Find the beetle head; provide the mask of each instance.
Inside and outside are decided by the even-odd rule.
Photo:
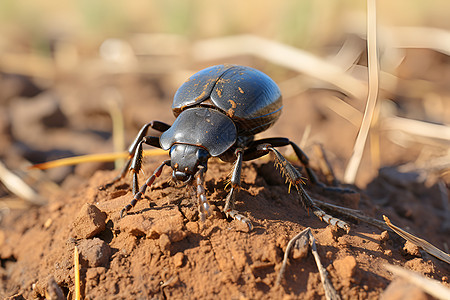
[[[209,159],[210,155],[206,149],[197,146],[186,144],[174,144],[170,149],[171,165],[173,172],[172,176],[175,181],[190,182],[193,178],[193,177],[198,170],[199,166],[206,168],[208,159]]]

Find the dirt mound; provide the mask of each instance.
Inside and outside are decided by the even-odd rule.
[[[317,299],[325,296],[316,265],[311,254],[303,258],[291,258],[281,286],[275,284],[287,243],[295,235],[309,226],[317,241],[318,252],[334,286],[343,299],[378,299],[382,293],[387,297],[410,292],[409,285],[396,281],[388,288],[393,276],[383,267],[387,263],[399,265],[445,282],[450,270],[448,265],[424,253],[405,248],[405,241],[394,234],[385,232],[373,226],[348,220],[352,227],[349,235],[338,232],[303,209],[299,204],[295,193],[288,193],[288,188],[271,162],[246,163],[244,167],[242,189],[238,194],[236,208],[252,221],[255,230],[248,232],[242,223],[225,219],[219,208],[223,206],[226,195],[225,184],[230,165],[212,159],[205,178],[208,199],[214,208],[214,215],[203,223],[198,220],[197,205],[191,189],[176,187],[169,183],[170,170],[166,169],[146,197],[137,204],[125,218],[119,220],[119,211],[133,198],[128,178],[107,189],[99,188],[115,176],[116,172],[99,170],[90,180],[83,183],[67,183],[64,191],[54,195],[47,206],[26,211],[14,210],[3,219],[0,234],[1,281],[0,294],[4,297],[15,295],[12,299],[40,297],[57,298],[58,293],[74,297],[74,276],[73,253],[76,245],[80,253],[82,293],[86,299],[112,298],[117,299],[196,299],[206,299],[216,297],[223,299],[279,299],[286,298]],[[330,195],[308,186],[309,193],[315,198],[334,204],[360,209],[368,215],[380,219],[382,214],[388,215],[393,222],[426,239],[442,249],[450,236],[443,226],[445,216],[438,213],[441,204],[423,200],[439,191],[434,187],[426,187],[415,182],[415,190],[405,197],[404,189],[400,186],[378,179],[370,185],[371,199],[365,194]],[[149,158],[145,166],[145,174],[150,174],[159,164],[159,158]],[[381,198],[376,187],[382,184],[387,192]]]

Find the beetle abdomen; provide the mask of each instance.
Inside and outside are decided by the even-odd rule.
[[[204,105],[206,100],[210,99],[209,106],[214,106],[229,116],[236,124],[239,135],[252,135],[265,130],[271,126],[280,116],[282,109],[282,103],[280,90],[274,81],[269,77],[263,73],[255,69],[249,67],[234,65],[218,65],[203,70],[193,75],[180,87],[175,95],[172,107],[175,115],[178,116],[184,109],[199,105]]]

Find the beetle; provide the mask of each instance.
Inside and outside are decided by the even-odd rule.
[[[223,211],[226,216],[244,222],[251,231],[252,227],[250,220],[235,210],[235,199],[240,186],[241,169],[243,161],[253,160],[272,152],[276,163],[289,184],[295,186],[302,205],[324,221],[348,231],[350,227],[347,223],[329,215],[315,205],[303,186],[302,174],[274,147],[291,146],[299,160],[303,165],[311,183],[331,190],[340,188],[327,187],[319,181],[310,166],[308,157],[295,143],[286,138],[278,137],[255,140],[254,136],[272,126],[279,118],[283,108],[281,93],[277,85],[269,76],[258,70],[245,66],[224,64],[210,67],[193,74],[175,93],[172,108],[176,121],[171,125],[158,121],[149,122],[142,127],[128,150],[129,158],[121,172],[108,186],[123,178],[129,170],[132,174],[132,183],[133,200],[122,209],[120,215],[121,219],[140,200],[146,191],[160,175],[165,166],[172,167],[172,180],[196,186],[200,219],[204,220],[212,212],[204,189],[204,175],[207,170],[208,158],[217,157],[226,162],[233,162],[230,181],[231,188],[227,195]],[[168,150],[171,158],[161,163],[139,189],[138,174],[141,170],[144,144]],[[147,136],[149,128],[161,132],[160,136]]]

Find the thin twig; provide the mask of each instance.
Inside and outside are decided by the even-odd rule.
[[[302,236],[307,235],[310,229],[309,227],[307,228],[298,234],[293,238],[290,240],[285,251],[281,269],[280,270],[277,279],[276,284],[277,286],[281,284],[281,281],[284,275],[288,259],[290,252],[291,252],[296,240],[300,239]]]
[[[447,55],[448,57],[450,54],[450,32],[447,30],[437,28],[425,27],[390,27],[385,31],[392,34],[392,40],[395,44],[392,46],[400,48],[418,48],[431,49],[438,51]]]
[[[79,254],[77,246],[75,246],[74,251],[74,263],[75,281],[75,298],[76,300],[80,300],[81,296],[80,279],[79,257]]]
[[[384,118],[383,120],[382,129],[387,130],[402,131],[408,134],[415,136],[433,139],[445,141],[443,142],[448,143],[450,140],[450,127],[445,125],[440,125],[422,121],[409,119],[395,116],[395,117]]]
[[[274,63],[332,84],[349,94],[358,99],[363,99],[366,95],[366,87],[365,83],[353,77],[337,66],[306,51],[274,41],[251,35],[237,35],[235,36],[206,40],[195,43],[192,48],[192,52],[195,59],[200,60],[215,60],[236,55],[252,55],[263,58]]]
[[[321,263],[319,254],[318,254],[314,236],[312,234],[310,230],[309,231],[309,240],[311,248],[312,253],[315,259],[319,272],[322,284],[323,284],[326,299],[341,299],[340,297],[334,288],[328,277],[328,273]]]
[[[334,186],[337,185],[337,180],[333,170],[324,150],[323,146],[320,144],[315,144],[314,147],[315,152],[318,159],[319,166],[321,171],[325,176],[328,183]]]
[[[450,264],[450,255],[439,249],[425,240],[421,239],[392,224],[389,219],[389,218],[383,215],[383,217],[387,225],[395,232],[403,238],[408,241],[412,243],[423,250],[439,259]]]
[[[335,96],[329,97],[323,97],[320,101],[328,108],[333,112],[337,114],[349,122],[356,127],[359,127],[361,123],[363,114],[358,110],[349,104],[343,101],[339,98]]]
[[[124,151],[124,152],[105,153],[97,154],[91,154],[72,157],[55,160],[43,163],[30,166],[30,169],[38,169],[42,170],[64,166],[74,165],[82,163],[91,162],[97,162],[101,161],[103,162],[116,160],[118,158],[123,158],[129,156],[128,152]],[[143,155],[146,156],[152,156],[167,155],[168,151],[160,149],[147,149],[149,150],[144,150]]]
[[[33,204],[38,205],[43,205],[47,202],[40,196],[27,184],[18,176],[9,170],[7,168],[0,160],[0,180],[5,186],[9,191],[21,198]]]
[[[336,291],[328,278],[328,273],[321,263],[319,255],[317,249],[315,239],[311,232],[311,229],[308,227],[293,238],[289,242],[286,249],[283,260],[282,265],[277,278],[276,285],[280,285],[285,272],[286,267],[289,255],[297,240],[303,237],[306,237],[308,241],[317,266],[319,271],[320,278],[324,288],[325,294],[325,299],[340,299],[340,297]]]
[[[410,271],[406,269],[401,267],[388,264],[384,266],[395,275],[399,276],[405,279],[414,284],[430,295],[438,299],[446,300],[450,299],[450,289],[446,287],[436,280],[425,277],[416,272]]]
[[[344,180],[347,183],[354,183],[355,181],[357,172],[361,161],[369,131],[372,121],[378,96],[379,82],[377,49],[376,30],[376,0],[367,0],[367,37],[368,59],[368,72],[369,78],[368,93],[368,97],[364,114],[360,129],[357,136],[352,155],[345,171]]]
[[[125,142],[124,123],[123,116],[121,108],[121,96],[118,90],[112,88],[105,91],[105,97],[107,102],[108,108],[109,113],[112,121],[112,133],[114,149],[116,152],[123,151],[125,148],[124,140]],[[125,162],[125,158],[120,158],[115,160],[115,169],[117,170],[121,169]]]

